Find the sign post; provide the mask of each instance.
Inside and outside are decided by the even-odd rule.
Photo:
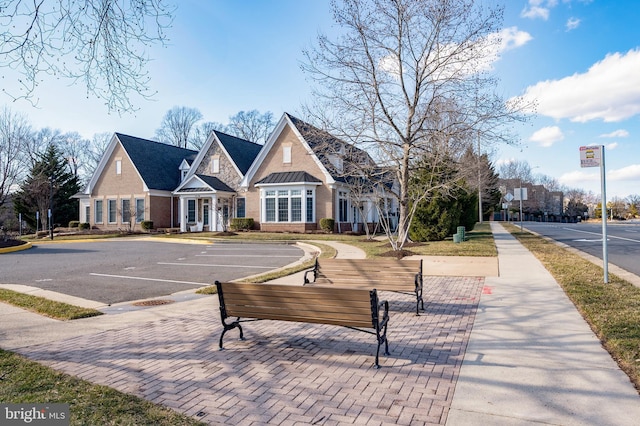
[[[605,159],[604,146],[601,145],[597,146],[580,146],[580,161],[581,167],[600,167],[601,181],[601,198],[602,238],[603,261],[604,277],[604,284],[608,283],[608,259],[607,236],[607,217],[606,198]]]

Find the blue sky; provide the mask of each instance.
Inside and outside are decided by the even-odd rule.
[[[547,175],[570,187],[577,187],[600,194],[599,168],[580,168],[579,147],[586,145],[606,145],[607,199],[640,193],[640,18],[640,3],[636,0],[504,0],[505,8],[503,40],[504,48],[497,56],[492,68],[500,80],[499,90],[506,99],[523,95],[538,100],[537,113],[524,125],[516,127],[521,141],[517,147],[494,146],[492,157],[497,166],[510,160],[528,161],[534,172]],[[49,80],[39,87],[37,109],[24,101],[0,100],[14,111],[24,112],[35,128],[50,127],[66,131],[77,131],[89,138],[95,133],[117,131],[151,139],[165,112],[173,106],[198,107],[206,121],[227,122],[229,117],[242,110],[272,111],[277,120],[285,110],[295,115],[310,95],[310,85],[300,69],[303,49],[313,43],[318,32],[332,33],[334,27],[328,0],[180,0],[173,26],[169,31],[170,43],[165,47],[155,47],[149,50],[151,85],[158,92],[152,101],[133,98],[140,111],[127,115],[110,114],[99,100],[88,98],[83,88],[65,81]]]

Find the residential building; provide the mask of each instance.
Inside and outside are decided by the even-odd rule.
[[[227,229],[231,218],[254,218],[255,229],[266,231],[308,232],[318,230],[321,218],[335,218],[335,230],[339,232],[354,230],[365,223],[369,226],[377,220],[379,202],[383,200],[385,214],[392,216],[396,210],[392,197],[371,190],[362,197],[354,198],[354,180],[365,167],[375,166],[368,154],[285,112],[264,146],[213,130],[200,152],[115,133],[96,171],[80,197],[80,221],[99,229],[130,229],[143,220],[152,221],[155,228],[177,228],[181,231],[223,231]]]

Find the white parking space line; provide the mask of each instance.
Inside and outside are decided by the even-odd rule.
[[[611,235],[607,232],[607,240],[613,239],[617,239],[627,241],[640,243],[640,240],[633,239],[616,236]],[[570,228],[563,228],[563,229],[572,231],[595,235],[600,235],[598,236],[602,237],[602,233],[591,232],[591,231],[578,230]],[[593,240],[596,241],[602,241],[601,237],[600,240]]]
[[[242,258],[248,258],[252,257],[261,258],[293,258],[297,259],[301,256],[285,255],[278,255],[274,256],[268,255],[243,255]],[[195,257],[238,257],[238,255],[230,255],[208,254],[198,254],[200,255],[195,255]]]
[[[272,266],[252,266],[236,265],[232,265],[224,264],[226,265],[216,264],[203,264],[181,263],[159,262],[156,264],[161,265],[184,266],[192,266],[215,267],[220,267],[239,268],[243,268],[264,269],[269,270],[275,268]]]
[[[152,281],[172,283],[188,284],[192,285],[203,286],[209,286],[211,283],[204,283],[184,281],[171,280],[140,277],[136,277],[116,275],[96,273],[91,273],[88,275],[114,278],[118,278],[136,280]]]

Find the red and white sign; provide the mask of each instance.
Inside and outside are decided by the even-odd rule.
[[[580,146],[580,163],[582,168],[589,167],[600,167],[602,159],[602,152],[603,146]]]

